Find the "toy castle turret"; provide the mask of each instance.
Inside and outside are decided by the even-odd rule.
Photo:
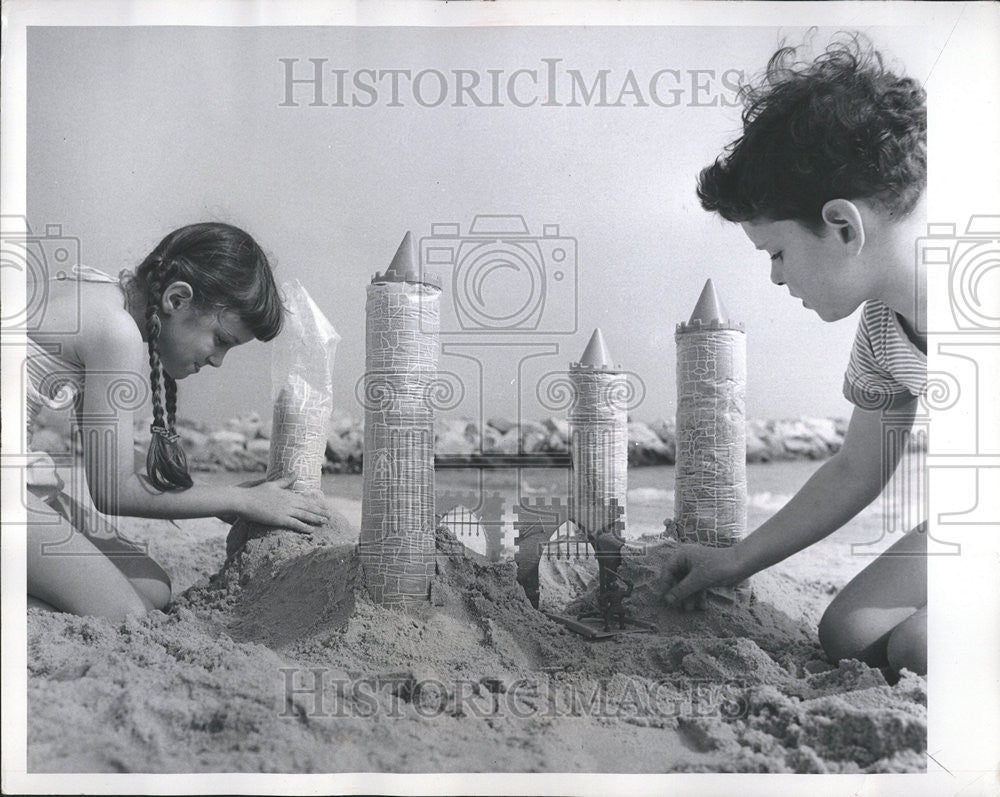
[[[418,271],[412,236],[408,231],[385,274],[376,273],[367,289],[366,320],[365,423],[362,519],[359,547],[366,585],[373,600],[378,604],[401,606],[427,600],[434,569],[434,413],[429,390],[436,377],[439,354],[440,284],[431,276]]]
[[[575,393],[569,416],[573,468],[571,502],[571,518],[593,538],[603,531],[611,531],[625,527],[614,523],[619,519],[623,525],[627,488],[627,455],[628,441],[627,410],[628,390],[627,377],[613,362],[600,329],[595,330],[579,362],[571,363],[569,374]]]
[[[678,536],[684,541],[722,547],[732,545],[745,535],[747,494],[745,405],[746,373],[745,329],[743,324],[732,321],[709,279],[688,322],[677,325],[675,338],[677,349],[677,381],[675,518]]]

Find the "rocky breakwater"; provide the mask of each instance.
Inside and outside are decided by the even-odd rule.
[[[500,416],[490,418],[482,427],[470,418],[440,417],[435,424],[435,453],[457,457],[479,454],[528,454],[567,453],[569,445],[569,428],[565,418],[552,417],[541,421],[526,420],[520,423]],[[187,419],[178,419],[177,426],[192,471],[264,472],[267,467],[271,422],[253,411],[226,420],[220,428]],[[751,420],[747,422],[747,462],[762,462],[825,458],[840,450],[847,428],[847,419],[801,417],[781,420]],[[674,420],[659,419],[651,422],[629,420],[628,466],[669,465],[675,463],[676,441]],[[363,455],[363,421],[338,410],[331,419],[323,470],[327,473],[360,473]],[[71,437],[67,416],[43,410],[36,421],[31,448],[56,453],[79,449]],[[149,418],[137,423],[134,442],[138,453],[144,454],[149,442]]]

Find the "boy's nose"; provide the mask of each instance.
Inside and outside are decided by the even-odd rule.
[[[771,273],[771,280],[775,285],[780,286],[784,285],[784,281],[782,277],[775,268],[772,268]]]
[[[223,352],[213,354],[213,355],[208,358],[208,363],[217,368],[220,367],[224,359],[225,353]]]

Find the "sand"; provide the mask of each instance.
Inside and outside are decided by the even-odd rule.
[[[338,511],[329,527],[309,538],[287,532],[254,540],[226,561],[227,526],[216,520],[169,522],[130,519],[122,525],[127,536],[149,542],[151,554],[173,574],[175,600],[167,610],[118,622],[28,610],[28,768],[30,772],[695,772],[876,772],[925,770],[926,680],[905,672],[899,679],[855,661],[826,664],[816,639],[816,622],[832,596],[862,564],[823,548],[754,577],[752,602],[715,601],[703,612],[688,613],[661,603],[657,578],[665,547],[653,541],[628,565],[637,582],[632,602],[638,616],[657,624],[660,631],[591,642],[550,621],[524,598],[513,562],[489,563],[464,549],[449,533],[439,532],[433,603],[407,614],[374,606],[362,589],[355,549],[360,505],[334,499]],[[593,588],[593,562],[543,562],[540,575],[543,606],[559,609]]]

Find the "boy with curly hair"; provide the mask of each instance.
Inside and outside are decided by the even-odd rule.
[[[883,415],[891,412],[894,427],[911,424],[926,381],[926,310],[917,299],[916,285],[924,278],[914,256],[914,242],[924,231],[926,172],[926,93],[916,81],[887,71],[880,54],[857,36],[831,46],[810,64],[797,61],[795,48],[782,48],[771,58],[761,84],[744,88],[743,133],[716,162],[701,172],[697,191],[703,207],[741,225],[752,244],[770,255],[771,279],[827,322],[845,318],[864,305],[844,384],[844,394],[855,406],[842,449],[824,464],[780,511],[731,549],[683,545],[668,563],[667,601],[691,607],[709,586],[734,584],[832,534],[876,498],[899,463],[902,451],[883,452]],[[873,665],[926,673],[926,528],[924,524],[907,533],[851,580],[826,610],[819,627],[819,640],[831,661],[854,657]]]

